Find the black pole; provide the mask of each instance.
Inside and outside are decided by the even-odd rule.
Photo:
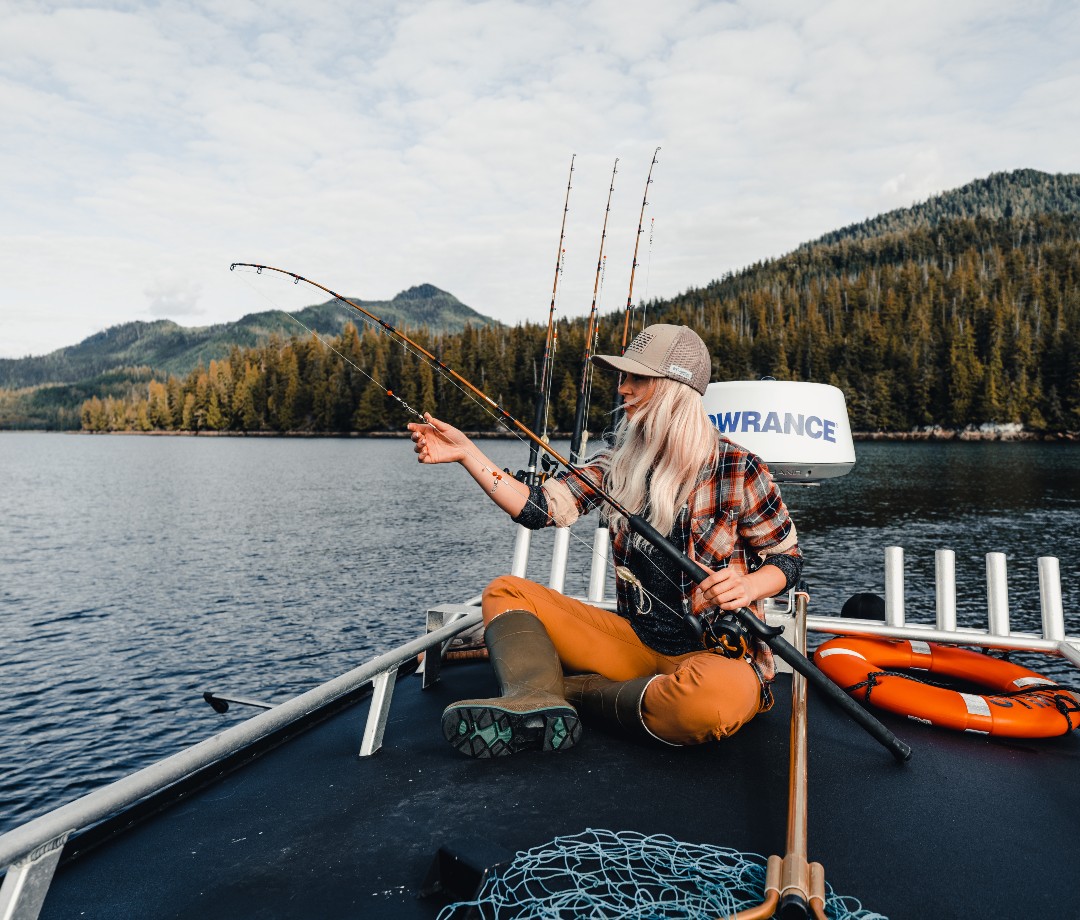
[[[888,729],[835,685],[804,656],[785,641],[778,640],[780,630],[775,630],[760,622],[751,611],[744,608],[733,612],[746,629],[763,640],[784,660],[842,708],[901,761],[910,759],[911,748],[897,739]],[[230,271],[240,267],[271,271],[294,278],[294,284],[301,280],[323,291],[372,321],[400,340],[483,400],[511,428],[519,431],[539,449],[572,472],[578,469],[575,463],[563,456],[539,435],[529,429],[477,387],[407,335],[361,306],[350,301],[331,289],[295,273],[266,265],[236,262],[230,266]],[[595,487],[596,494],[617,513],[627,518],[632,529],[641,535],[671,560],[699,585],[710,574],[677,548],[640,516],[633,514],[603,489]],[[695,617],[687,625],[695,634],[701,631]],[[402,402],[390,389],[386,394]]]
[[[591,306],[587,325],[585,349],[580,382],[576,400],[574,425],[570,447],[570,460],[576,463],[580,458],[581,449],[586,419],[586,412],[590,397],[592,368],[591,357],[597,326],[597,301],[600,279],[603,269],[606,231],[618,162],[616,158],[613,168],[603,224]]]
[[[658,146],[654,151],[648,172],[642,202],[633,253],[626,307],[624,311],[624,325],[622,335],[620,354],[624,354],[630,341],[629,333],[631,316],[633,311],[633,293],[635,273],[638,266],[637,258],[643,227],[644,213],[648,203],[649,186],[653,183],[652,176],[653,169],[658,161],[658,154],[661,148]],[[616,387],[613,402],[613,409],[618,410],[622,404],[622,398]]]
[[[566,220],[569,197],[572,185],[576,153],[571,160],[564,204],[549,313],[544,355],[533,430],[540,432],[541,437],[546,436],[549,399],[554,359],[555,326],[554,319],[557,290],[562,264]],[[530,450],[527,471],[527,479],[535,478],[536,473],[539,445],[534,441],[530,446]]]
[[[782,629],[769,626],[756,617],[747,607],[732,612],[744,628],[763,641],[783,660],[802,675],[817,689],[842,709],[901,762],[908,761],[912,752],[910,746],[900,740],[875,717],[835,684],[806,657],[781,636]],[[698,585],[709,576],[709,572],[683,553],[639,515],[627,515],[630,528],[642,536],[677,565]]]

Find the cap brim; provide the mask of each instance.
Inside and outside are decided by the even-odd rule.
[[[664,374],[633,359],[625,356],[599,355],[593,355],[592,361],[602,367],[620,372],[633,374],[648,377],[664,377]]]

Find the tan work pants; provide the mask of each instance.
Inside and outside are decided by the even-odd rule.
[[[484,590],[482,606],[485,624],[507,610],[526,610],[535,614],[543,623],[567,672],[597,673],[611,680],[622,681],[653,675],[661,675],[649,684],[641,704],[644,724],[656,736],[673,744],[693,744],[730,736],[756,715],[761,705],[762,686],[756,672],[746,660],[733,660],[705,650],[677,656],[662,655],[641,642],[626,619],[522,578],[508,575],[497,578]]]

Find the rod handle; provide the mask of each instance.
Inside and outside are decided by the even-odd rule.
[[[900,763],[909,760],[912,753],[910,746],[900,740],[874,716],[833,682],[773,628],[761,621],[746,607],[733,612],[744,627],[767,644],[777,655],[833,702],[888,750]],[[658,550],[679,566],[697,585],[709,576],[709,572],[682,552],[639,515],[630,514],[627,518],[631,529],[640,534]]]

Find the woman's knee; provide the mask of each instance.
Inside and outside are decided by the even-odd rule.
[[[497,616],[509,610],[527,610],[536,614],[536,606],[529,596],[528,586],[533,584],[526,579],[511,575],[501,575],[491,581],[484,590],[482,596],[482,610],[484,622],[488,623]]]
[[[665,741],[678,744],[693,744],[725,738],[735,733],[755,716],[760,708],[761,684],[752,668],[744,661],[710,655],[696,656],[685,662],[673,673],[660,676],[648,686],[642,702],[642,714],[648,729]]]

